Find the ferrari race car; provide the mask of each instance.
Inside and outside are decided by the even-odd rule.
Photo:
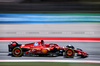
[[[26,56],[29,55],[27,56],[37,55],[41,56],[42,55],[57,56],[62,55],[67,58],[73,58],[75,55],[76,53],[76,55],[81,57],[84,58],[88,56],[88,54],[80,49],[79,48],[75,49],[72,45],[68,45],[65,47],[61,47],[58,45],[54,43],[48,44],[47,42],[45,45],[43,40],[40,41],[42,42],[37,42],[26,44],[18,44],[17,42],[13,41],[12,43],[8,45],[9,51],[11,54],[11,56],[16,57]]]

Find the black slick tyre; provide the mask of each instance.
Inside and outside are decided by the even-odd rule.
[[[73,49],[69,48],[67,49],[65,49],[65,58],[73,58],[75,54],[75,51]]]
[[[22,49],[19,47],[15,47],[12,51],[12,56],[15,57],[21,57],[23,54]]]

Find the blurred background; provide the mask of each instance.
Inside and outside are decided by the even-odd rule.
[[[99,0],[0,0],[0,2],[32,2],[30,3],[35,2],[99,2]]]
[[[15,58],[7,56],[8,52],[8,45],[10,41],[14,41],[15,38],[15,42],[17,39],[18,43],[23,44],[38,41],[42,39],[43,41],[43,37],[49,37],[51,41],[47,40],[46,43],[56,43],[61,46],[65,46],[69,44],[71,44],[77,48],[77,47],[81,48],[90,55],[89,56],[89,57],[84,59],[74,58],[75,61],[76,60],[96,60],[100,61],[100,0],[0,0],[0,59],[3,60],[15,59],[16,60],[27,60],[25,59],[31,60],[36,59],[40,60],[40,59],[44,60],[48,59],[53,60],[67,60],[62,57],[52,58],[48,58],[40,57],[42,58],[32,57],[28,58],[30,57]],[[29,38],[31,37],[35,38],[37,37],[40,38],[34,41],[33,39],[31,40],[27,40],[27,37]],[[22,40],[18,40],[17,37],[24,37],[26,40],[20,39]],[[53,38],[55,37],[60,39],[62,40],[57,40]],[[13,37],[14,39],[10,39],[10,37]],[[67,38],[66,40],[62,39],[63,38]],[[66,59],[69,60],[73,60],[73,59]],[[74,38],[76,40],[71,40]],[[62,38],[60,38],[61,36]],[[69,38],[71,39],[68,39]]]
[[[0,12],[16,11],[74,11],[72,10],[77,11],[99,11],[100,10],[99,6],[100,8],[100,0],[0,0]]]

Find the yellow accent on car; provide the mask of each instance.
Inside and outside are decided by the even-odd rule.
[[[59,49],[59,47],[56,48]]]
[[[47,53],[47,50],[46,49],[42,49],[43,54],[44,53]]]
[[[50,50],[50,48],[46,48],[48,49],[49,52]]]

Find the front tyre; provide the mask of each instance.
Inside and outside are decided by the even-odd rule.
[[[65,57],[68,58],[73,58],[75,54],[75,51],[73,49],[69,48],[65,50]]]
[[[21,57],[23,53],[21,48],[19,47],[15,47],[12,51],[12,56],[15,57]]]

